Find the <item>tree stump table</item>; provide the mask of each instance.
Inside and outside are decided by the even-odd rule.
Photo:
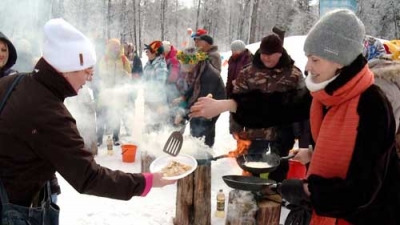
[[[262,200],[258,201],[258,207],[259,207],[256,218],[257,224],[270,225],[279,225],[280,221],[281,207],[281,202],[282,200],[280,195],[276,194],[272,195],[265,196]]]
[[[206,162],[199,165],[193,173],[182,179],[178,180],[177,184],[176,207],[176,214],[174,220],[174,225],[211,225],[211,162]]]
[[[249,191],[233,190],[229,192],[227,215],[225,225],[279,225],[280,219],[281,205],[280,203],[281,199],[279,195],[271,195],[265,196],[261,199],[256,198],[254,194]]]
[[[141,151],[141,173],[148,173],[149,171],[150,164],[155,160],[155,156],[148,154],[147,151]]]

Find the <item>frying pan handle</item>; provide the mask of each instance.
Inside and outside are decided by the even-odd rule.
[[[189,119],[185,121],[185,123],[182,127],[179,132],[182,134],[183,134],[188,123],[190,123],[190,122],[192,118],[189,118]]]
[[[217,156],[212,158],[211,160],[215,160],[213,161],[223,158],[227,158],[230,156],[228,154],[224,154],[224,155]]]
[[[280,160],[288,160],[294,158],[297,153],[295,154],[291,154],[287,156],[281,157]]]
[[[268,187],[273,191],[278,192],[276,193],[281,194],[279,193],[280,189],[279,191],[281,184],[279,181],[278,183],[272,184]]]

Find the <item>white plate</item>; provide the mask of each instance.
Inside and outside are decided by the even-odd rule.
[[[181,154],[180,154],[176,156],[175,157],[167,155],[156,158],[151,164],[149,168],[150,172],[155,173],[155,172],[159,172],[172,161],[175,161],[191,166],[192,168],[184,173],[177,176],[165,177],[163,177],[164,179],[169,180],[177,180],[182,178],[185,177],[193,172],[197,167],[197,162],[195,158],[189,155]]]

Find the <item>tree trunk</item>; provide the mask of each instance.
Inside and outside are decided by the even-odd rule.
[[[89,15],[86,10],[88,7],[88,2],[84,0],[81,3],[80,12],[81,10],[80,14],[82,15],[81,19],[81,23],[80,25],[82,29],[87,29],[87,22],[85,22],[89,20]]]
[[[129,32],[127,27],[127,13],[126,0],[122,0],[121,6],[120,21],[120,29],[122,28],[122,31],[120,30],[119,31],[121,35],[121,44],[125,43],[126,41],[126,36]]]
[[[62,17],[64,16],[65,11],[64,4],[64,0],[59,0],[59,16]]]
[[[256,220],[258,222],[255,224],[272,225],[278,225],[280,221],[281,207],[281,202],[282,200],[280,195],[277,194],[268,196],[266,197],[268,198],[258,201],[258,208]]]
[[[232,225],[251,224],[255,224],[255,218],[257,210],[257,204],[251,191],[233,190],[229,192],[227,212],[226,221],[225,225]]]
[[[175,0],[175,42],[176,46],[174,47],[178,47],[179,45],[178,34],[178,30],[181,30],[178,28],[179,26],[178,12],[179,6],[179,1],[177,0]]]
[[[198,0],[197,12],[196,19],[196,24],[194,32],[197,32],[195,31],[199,28],[200,12],[201,0]]]
[[[141,151],[141,173],[148,173],[149,171],[150,164],[155,160],[155,157],[151,155],[148,154],[147,151]]]
[[[141,2],[143,0],[139,0],[138,11],[138,21],[139,33],[138,31],[139,35],[138,37],[139,39],[139,56],[141,59],[142,53],[142,34],[141,17],[141,6],[140,8]]]
[[[250,18],[246,15],[249,13],[249,8],[251,0],[246,0],[241,6],[241,14],[239,22],[239,39],[242,40],[247,41],[248,34],[249,33],[245,32],[245,24],[246,18]]]
[[[199,165],[195,171],[190,175],[182,179],[177,182],[176,209],[176,216],[174,219],[174,225],[211,225],[211,165],[212,164],[208,163],[204,165]]]
[[[160,19],[161,31],[161,40],[165,40],[165,21],[166,5],[166,0],[161,0],[161,15]]]
[[[281,206],[280,202],[282,201],[280,196],[276,194],[269,195],[257,200],[252,192],[249,191],[233,190],[229,192],[227,215],[225,225],[234,225],[251,224],[274,225],[279,225],[280,219]]]
[[[107,39],[108,41],[111,37],[111,33],[110,30],[111,24],[110,26],[111,22],[111,0],[108,0],[107,11],[107,21],[106,25],[107,24],[106,28],[107,32]]]
[[[134,46],[135,51],[137,51],[137,26],[136,9],[136,2],[138,1],[134,0],[133,1],[132,7],[133,13],[133,38],[132,42]]]
[[[256,42],[256,36],[257,24],[258,12],[259,4],[259,0],[253,0],[253,4],[251,18],[250,26],[249,39],[249,44]]]
[[[229,1],[230,10],[229,13],[229,19],[228,30],[229,40],[230,42],[233,41],[233,17],[232,13],[233,13],[232,1]]]
[[[192,223],[192,208],[194,200],[193,197],[194,188],[194,184],[193,180],[194,178],[194,174],[190,174],[190,175],[182,179],[178,180],[177,184],[176,205],[176,215],[174,219],[174,224],[177,225],[188,225]]]
[[[102,8],[104,16],[103,17],[103,23],[105,26],[105,28],[103,28],[102,38],[107,38],[108,36],[107,37],[108,31],[108,24],[107,20],[108,22],[107,5],[107,1],[109,0],[104,0],[103,3]]]
[[[51,17],[59,17],[58,15],[58,11],[59,5],[58,1],[57,0],[52,0],[51,1]],[[54,2],[56,1],[57,1],[58,2]]]

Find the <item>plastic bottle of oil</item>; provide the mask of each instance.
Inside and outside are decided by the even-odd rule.
[[[107,154],[109,155],[113,155],[113,142],[111,138],[111,136],[108,136],[106,143],[107,145]]]
[[[225,195],[222,189],[220,189],[217,195],[217,199],[216,197],[217,203],[217,209],[215,215],[216,217],[223,218],[225,217]]]

